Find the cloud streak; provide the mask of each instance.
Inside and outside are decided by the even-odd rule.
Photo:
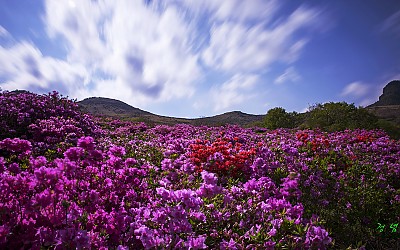
[[[352,82],[345,86],[340,95],[342,97],[349,98],[352,102],[357,101],[360,105],[365,106],[372,104],[375,98],[374,93],[375,88],[372,86],[362,82],[356,81],[358,82]]]
[[[385,20],[382,24],[381,27],[381,31],[385,32],[389,32],[393,33],[397,36],[399,37],[400,35],[400,10],[394,13],[386,19]]]
[[[301,77],[294,68],[295,67],[290,67],[286,69],[284,73],[277,77],[274,81],[275,84],[281,84],[287,82],[295,82],[301,79]]]
[[[247,100],[252,96],[251,91],[257,83],[259,79],[257,75],[247,75],[236,74],[232,78],[225,82],[220,86],[212,88],[210,93],[214,104],[214,111],[218,112],[222,111],[226,111],[230,108]]]
[[[56,89],[75,98],[81,99],[90,96],[105,96],[122,100],[139,107],[145,107],[154,103],[165,103],[172,100],[190,98],[202,88],[201,96],[208,92],[215,104],[214,111],[221,111],[247,100],[254,95],[248,91],[258,83],[261,76],[275,63],[287,65],[287,69],[281,77],[275,80],[276,83],[299,80],[299,76],[291,65],[296,62],[310,38],[298,35],[301,30],[312,29],[320,14],[317,10],[303,7],[299,7],[285,16],[280,16],[281,3],[277,1],[251,0],[246,1],[234,0],[215,1],[211,0],[198,1],[192,0],[158,1],[104,0],[100,1],[82,0],[45,0],[42,18],[44,29],[52,44],[62,49],[64,56],[57,58],[45,55],[35,44],[27,40],[13,41],[11,46],[0,46],[0,60],[10,62],[0,70],[0,79],[7,79],[6,83],[1,86],[6,89],[22,88],[30,90],[49,91]],[[224,76],[222,80],[208,83],[203,82],[203,74],[207,70]],[[0,37],[12,37],[4,27],[0,26]]]
[[[273,62],[285,61],[294,62],[298,57],[299,53],[306,43],[306,39],[296,40],[293,36],[301,29],[313,25],[312,21],[318,16],[318,12],[300,7],[296,10],[284,21],[275,26],[266,24],[262,22],[257,25],[250,26],[240,22],[224,22],[220,24],[214,24],[211,30],[211,36],[209,45],[202,54],[202,58],[207,65],[225,71],[254,71],[268,68]]]
[[[2,26],[0,24],[0,37],[6,37],[10,36],[9,32]]]

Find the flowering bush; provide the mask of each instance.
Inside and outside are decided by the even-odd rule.
[[[239,138],[235,137],[230,143],[228,138],[219,138],[209,146],[209,140],[202,141],[197,139],[195,143],[190,145],[191,152],[190,157],[193,162],[196,166],[196,170],[199,172],[205,170],[214,172],[220,175],[225,175],[235,177],[246,172],[246,168],[251,164],[252,159],[256,153],[254,148],[247,150],[242,149],[242,144],[238,142]]]
[[[82,133],[89,135],[93,135],[99,129],[89,116],[80,112],[77,103],[65,97],[61,96],[55,91],[46,95],[38,95],[33,93],[25,92],[20,93],[16,92],[5,92],[0,92],[0,139],[11,137],[21,137],[25,139],[34,137],[34,139],[47,140],[51,145],[54,141],[58,142],[65,138],[69,133],[76,133],[75,136],[80,137]]]
[[[308,249],[393,247],[399,238],[399,233],[377,231],[378,223],[387,224],[400,222],[400,142],[389,139],[382,131],[357,130],[329,133],[313,130],[293,130],[255,131],[234,126],[218,127],[196,127],[185,125],[148,127],[144,125],[105,119],[101,124],[79,113],[74,103],[55,95],[43,96],[24,94],[17,95],[5,92],[0,95],[1,101],[22,115],[11,116],[7,109],[0,109],[3,124],[14,131],[1,130],[0,149],[0,249],[247,249]]]

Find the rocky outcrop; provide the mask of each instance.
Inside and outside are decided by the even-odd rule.
[[[400,105],[400,80],[394,80],[390,82],[383,88],[383,94],[379,97],[379,101],[375,102],[374,104],[370,105],[370,107],[395,105]]]

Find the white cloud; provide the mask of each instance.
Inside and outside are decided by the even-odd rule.
[[[88,77],[86,69],[81,65],[77,64],[73,65],[61,60],[43,56],[40,50],[30,43],[26,42],[21,42],[9,48],[0,47],[0,61],[8,61],[0,69],[0,76],[9,80],[6,83],[2,84],[2,88],[9,89],[16,89],[45,90],[60,89],[68,93],[72,92],[77,89],[79,89],[79,83],[84,83]]]
[[[202,14],[206,13],[209,17],[209,21],[213,22],[216,21],[228,21],[226,20],[243,22],[250,21],[265,21],[271,19],[273,14],[279,7],[278,1],[274,0],[248,0],[244,1],[240,0],[221,0],[217,1],[213,0],[204,0],[200,1],[196,0],[178,0],[172,1],[169,2],[174,2],[179,4],[183,6],[196,15]]]
[[[287,82],[295,82],[301,79],[301,77],[297,72],[294,67],[290,67],[286,69],[284,73],[277,77],[274,81],[275,84],[281,84]]]
[[[359,98],[364,96],[367,95],[370,89],[371,88],[367,85],[361,82],[353,82],[349,84],[342,90],[341,96],[348,96],[355,97]]]
[[[166,102],[178,98],[189,98],[201,89],[200,95],[206,95],[208,86],[195,87],[202,78],[203,70],[211,70],[222,75],[221,85],[214,85],[212,96],[215,106],[215,110],[219,111],[248,100],[250,92],[258,80],[258,76],[275,62],[290,64],[297,60],[309,39],[297,36],[299,30],[312,27],[319,16],[317,11],[301,7],[286,17],[277,18],[281,3],[275,0],[223,0],[219,1],[209,0],[199,1],[193,0],[152,1],[147,4],[143,1],[121,0],[45,0],[45,11],[42,16],[46,31],[54,46],[58,46],[66,53],[63,58],[50,57],[31,42],[10,40],[12,46],[0,47],[0,60],[10,62],[0,69],[0,79],[6,79],[6,83],[0,86],[5,89],[22,88],[30,90],[50,91],[56,89],[74,98],[83,98],[89,96],[103,96],[115,98],[143,108],[151,103],[158,102]],[[299,76],[294,69],[289,67],[278,82],[297,80]],[[0,25],[0,39],[4,36],[13,37]],[[200,104],[194,104],[198,109]]]
[[[130,88],[134,90],[138,89],[150,96],[153,94],[164,100],[170,99],[174,97],[180,97],[189,96],[194,93],[193,83],[198,77],[200,73],[200,69],[197,63],[197,56],[190,51],[189,37],[191,32],[191,28],[183,19],[180,15],[178,10],[173,6],[167,8],[161,13],[153,11],[145,6],[135,6],[129,7],[126,5],[120,4],[116,6],[116,10],[119,14],[114,16],[112,20],[105,26],[106,39],[111,50],[102,65],[103,69],[110,74],[122,77],[125,81],[130,83]],[[136,15],[131,14],[134,10]],[[125,21],[129,19],[129,23]],[[133,5],[131,1],[128,2]]]
[[[292,63],[296,61],[300,56],[300,54],[305,46],[308,42],[308,39],[300,39],[292,44],[288,50],[288,52],[286,53],[284,53],[283,58],[287,63]]]
[[[191,37],[193,26],[185,20],[180,11],[174,6],[164,6],[161,10],[151,5],[147,6],[144,2],[127,0],[115,1],[110,0],[98,1],[83,0],[79,1],[68,0],[63,1],[47,0],[45,4],[45,14],[43,18],[49,36],[54,43],[62,41],[60,48],[65,47],[66,55],[64,59],[58,59],[44,56],[34,44],[25,41],[15,42],[8,51],[1,46],[3,61],[12,61],[0,70],[0,77],[7,79],[7,84],[2,84],[2,88],[55,89],[55,82],[61,85],[59,89],[74,97],[95,96],[111,96],[143,104],[151,100],[160,101],[166,101],[172,98],[186,97],[190,96],[195,92],[194,83],[200,75],[201,69],[198,63],[198,56],[191,51],[192,42]],[[26,61],[26,57],[31,57],[34,63],[31,68]],[[0,31],[2,36],[9,33],[1,26]]]
[[[275,26],[267,28],[264,22],[251,26],[238,22],[231,22],[215,23],[211,31],[211,36],[209,45],[202,54],[202,58],[208,66],[227,71],[254,71],[268,68],[273,62],[280,61],[288,61],[292,62],[296,60],[300,51],[307,41],[304,38],[299,41],[294,41],[294,34],[299,30],[313,25],[313,21],[317,18],[318,12],[301,7],[296,10],[284,21]]]
[[[2,26],[0,24],[0,37],[6,37],[10,36],[9,32]]]
[[[45,12],[44,20],[47,26],[47,32],[51,38],[61,37],[65,39],[67,49],[68,53],[67,57],[70,62],[78,62],[83,63],[88,67],[102,58],[106,52],[104,43],[101,39],[101,31],[102,27],[100,25],[106,13],[107,9],[103,1],[96,2],[92,1],[84,0],[78,2],[72,1],[67,1],[47,0],[45,3]],[[76,5],[71,5],[72,2]]]
[[[375,102],[377,98],[376,96],[379,89],[381,92],[381,88],[374,86],[373,85],[361,82],[353,82],[349,84],[342,90],[342,91],[340,95],[343,97],[349,98],[351,102],[355,102],[357,105],[366,106],[367,106]]]
[[[243,102],[251,97],[251,92],[250,92],[257,83],[259,79],[257,75],[247,75],[235,74],[232,78],[225,82],[220,86],[212,88],[211,93],[214,105],[214,111],[225,111],[235,105]]]
[[[381,27],[381,31],[386,32],[391,32],[398,36],[400,36],[400,10],[390,16],[382,23]]]

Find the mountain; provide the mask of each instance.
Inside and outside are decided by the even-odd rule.
[[[366,107],[367,110],[374,114],[378,117],[385,120],[393,122],[400,125],[400,80],[393,80],[386,85],[383,89],[383,94],[380,96],[378,101]]]
[[[83,112],[86,112],[96,116],[101,116],[130,119],[131,120],[145,122],[151,124],[159,124],[172,125],[181,123],[185,124],[189,124],[197,126],[207,125],[208,126],[218,126],[228,124],[236,124],[242,126],[254,124],[263,120],[264,115],[254,115],[245,113],[238,111],[229,112],[211,117],[197,118],[193,119],[169,117],[157,115],[131,106],[121,101],[108,98],[98,97],[91,97],[78,102],[78,104]]]
[[[93,115],[110,116],[119,116],[138,117],[146,115],[151,115],[151,113],[146,111],[141,110],[133,107],[121,101],[108,98],[96,97],[91,97],[78,102],[79,105],[83,111],[90,113]]]
[[[390,82],[383,88],[383,94],[379,97],[379,101],[375,102],[374,104],[370,105],[370,107],[377,106],[383,106],[400,105],[400,80],[394,80]]]
[[[197,118],[193,119],[170,117],[157,115],[131,106],[121,101],[108,98],[98,97],[91,97],[78,102],[78,104],[84,112],[86,112],[96,116],[102,116],[119,118],[132,120],[133,121],[144,122],[151,125],[163,124],[167,125],[182,124],[190,124],[196,126],[219,126],[227,124],[236,124],[240,126],[247,126],[261,124],[264,118],[264,115],[257,115],[249,114],[238,111],[234,111],[210,117]],[[398,125],[400,124],[400,103],[400,89],[400,80],[392,81],[385,86],[382,94],[377,102],[365,108],[381,119],[392,122]]]
[[[244,126],[263,121],[264,115],[256,115],[244,113],[240,111],[231,111],[233,112],[229,112],[222,114],[210,117],[200,118],[196,119],[192,119],[192,124],[194,125],[198,125],[217,126],[227,124],[236,124],[242,126]]]

